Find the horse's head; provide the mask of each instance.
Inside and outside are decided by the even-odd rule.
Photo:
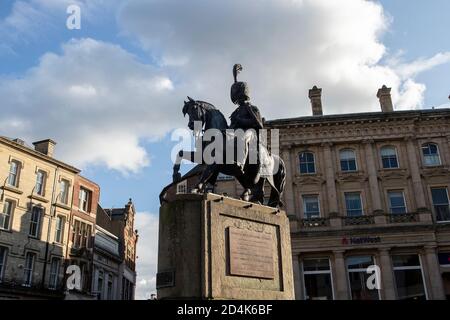
[[[204,119],[204,110],[200,104],[192,98],[188,97],[188,102],[184,101],[184,105],[182,111],[184,116],[188,115],[189,117],[188,125],[189,129],[194,130],[194,122],[199,121],[201,122],[203,127]]]

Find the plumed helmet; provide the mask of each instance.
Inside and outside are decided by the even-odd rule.
[[[245,101],[250,99],[249,87],[248,86],[246,82],[243,82],[237,81],[237,76],[240,71],[242,71],[242,66],[239,64],[235,64],[233,68],[234,83],[231,87],[230,97],[232,102],[236,104],[240,101]]]

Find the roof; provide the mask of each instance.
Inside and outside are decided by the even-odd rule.
[[[304,124],[327,123],[332,123],[348,121],[363,121],[394,119],[408,119],[420,117],[450,117],[450,108],[443,108],[441,109],[408,110],[387,112],[374,112],[354,113],[342,114],[324,115],[308,116],[289,118],[269,120],[265,122],[265,125],[270,126],[277,126],[291,124]]]
[[[119,237],[118,230],[120,230],[116,227],[114,227],[114,223],[109,212],[109,209],[103,209],[99,203],[98,206],[96,218],[96,224],[102,228],[113,234],[118,237]]]
[[[25,143],[19,143],[15,141],[16,139],[8,138],[10,137],[0,136],[0,143],[2,143],[26,153],[30,154],[35,157],[53,164],[64,168],[75,173],[79,173],[82,171],[73,166],[37,151]]]

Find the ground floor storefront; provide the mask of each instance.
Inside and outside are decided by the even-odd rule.
[[[292,234],[292,240],[293,262],[296,298],[302,300],[323,300],[327,299],[346,300],[401,300],[450,299],[450,238],[447,232],[438,232],[432,228],[425,230],[410,230],[404,228],[395,231],[371,230],[357,230],[333,232],[313,233],[298,232]]]

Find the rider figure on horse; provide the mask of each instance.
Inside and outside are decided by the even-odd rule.
[[[233,70],[234,82],[231,88],[231,101],[238,106],[235,111],[231,114],[230,119],[231,121],[230,128],[235,130],[242,129],[245,133],[236,135],[237,139],[241,139],[237,149],[236,161],[242,173],[244,173],[244,167],[250,151],[255,153],[258,169],[258,174],[255,178],[255,182],[259,180],[260,163],[259,156],[259,130],[263,128],[263,122],[258,108],[250,103],[249,89],[246,82],[237,82],[237,74],[242,70],[242,66],[239,64],[235,64]],[[252,150],[250,146],[256,146],[256,150]],[[243,148],[238,147],[243,144]]]

